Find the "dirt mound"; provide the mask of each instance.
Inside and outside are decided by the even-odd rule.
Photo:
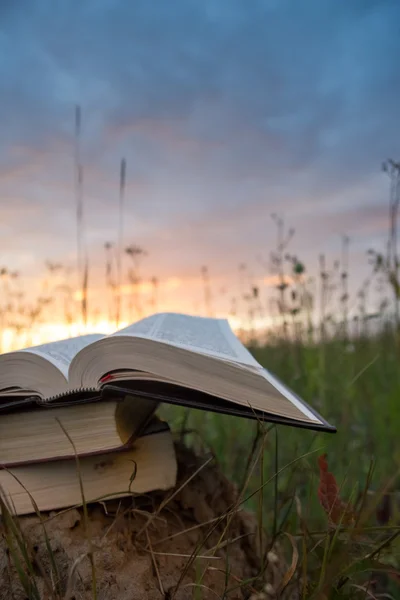
[[[252,515],[243,511],[231,510],[237,499],[237,491],[212,462],[201,468],[205,461],[196,457],[184,447],[178,445],[179,479],[175,491],[165,494],[152,493],[145,497],[109,501],[88,507],[88,518],[86,522],[82,510],[73,509],[62,513],[42,516],[48,540],[47,544],[42,522],[36,517],[22,517],[18,522],[30,555],[31,573],[27,573],[26,582],[33,581],[40,595],[22,586],[5,539],[12,532],[2,525],[2,539],[0,549],[0,600],[26,600],[26,598],[84,600],[93,599],[93,570],[88,553],[92,547],[98,600],[188,600],[192,598],[210,599],[279,598],[297,598],[297,594],[286,589],[282,594],[273,594],[279,588],[287,568],[282,562],[279,549],[275,546],[270,552],[266,568],[260,579],[261,564],[256,521]],[[256,591],[264,588],[265,592],[256,595]],[[22,558],[23,570],[29,572]]]

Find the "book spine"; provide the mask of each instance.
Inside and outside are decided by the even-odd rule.
[[[79,388],[75,389],[69,390],[68,391],[45,398],[34,397],[38,405],[43,406],[52,405],[52,406],[56,405],[60,406],[67,405],[71,404],[72,401],[74,404],[85,403],[98,400],[99,396],[99,390],[95,388]],[[82,396],[82,394],[97,394],[92,398],[88,397],[72,399],[74,397]]]

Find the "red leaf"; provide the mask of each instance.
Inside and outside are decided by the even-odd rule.
[[[354,522],[354,513],[350,505],[342,501],[339,494],[339,488],[333,474],[328,471],[327,454],[319,456],[318,461],[320,472],[320,480],[318,490],[318,497],[321,505],[324,509],[329,518],[330,522],[335,525],[341,524],[348,525]]]

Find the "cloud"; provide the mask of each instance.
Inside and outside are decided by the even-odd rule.
[[[72,158],[73,146],[73,112],[75,103],[82,104],[82,155],[84,160],[87,237],[93,264],[100,270],[104,242],[115,238],[117,227],[118,171],[121,158],[126,156],[128,179],[125,221],[125,238],[149,248],[148,267],[153,274],[187,276],[207,263],[219,274],[235,277],[236,265],[270,249],[276,236],[269,214],[281,211],[295,228],[299,254],[308,255],[325,247],[332,252],[342,232],[349,233],[361,249],[370,238],[378,239],[384,224],[387,186],[378,169],[383,158],[400,153],[396,123],[400,96],[398,71],[400,6],[397,1],[362,0],[346,3],[324,0],[299,3],[294,0],[229,0],[162,0],[129,2],[104,0],[55,4],[47,0],[27,4],[17,0],[2,4],[0,50],[7,59],[0,63],[0,107],[3,120],[0,148],[0,211],[2,242],[8,249],[7,261],[23,264],[27,251],[32,251],[31,268],[39,270],[45,258],[74,257],[75,236]]]

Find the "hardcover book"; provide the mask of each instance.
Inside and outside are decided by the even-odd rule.
[[[3,431],[8,427],[14,428],[7,438],[21,436],[23,424],[14,415],[21,409],[34,411],[43,408],[34,418],[37,428],[41,419],[55,418],[45,416],[44,408],[60,409],[67,406],[70,417],[76,427],[80,418],[88,436],[97,437],[108,427],[107,442],[111,447],[126,442],[139,433],[160,402],[165,402],[301,427],[332,432],[337,431],[274,375],[260,365],[235,335],[226,320],[198,317],[172,313],[161,313],[145,318],[111,335],[86,335],[0,355],[0,408]],[[90,410],[82,405],[97,402],[98,424],[93,423]],[[122,393],[123,403],[115,401],[115,394],[107,393],[110,388],[115,390],[126,390],[129,394]]]

